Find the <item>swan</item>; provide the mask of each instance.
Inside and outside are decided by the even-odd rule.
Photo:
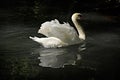
[[[35,41],[39,43],[44,47],[47,48],[51,48],[62,47],[70,45],[78,44],[84,41],[86,37],[85,38],[85,33],[83,29],[78,21],[78,19],[79,21],[81,17],[81,13],[74,13],[71,18],[73,23],[75,26],[78,32],[78,34],[75,29],[71,26],[70,25],[69,23],[65,23],[65,21],[62,25],[57,19],[45,22],[42,24],[41,25],[40,30],[39,28],[38,33],[45,35],[47,37],[41,38],[35,36],[33,37],[30,36],[28,37],[34,41]]]

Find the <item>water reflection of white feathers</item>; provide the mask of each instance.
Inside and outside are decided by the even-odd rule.
[[[76,65],[76,61],[81,60],[81,56],[79,52],[79,50],[81,51],[85,49],[84,47],[80,47],[79,49],[78,51],[78,47],[76,48],[77,47],[73,48],[75,47],[71,47],[67,48],[61,48],[57,49],[59,48],[50,49],[40,48],[35,50],[35,52],[39,54],[40,56],[38,58],[40,61],[39,66],[46,67],[58,68],[63,67],[66,65]]]

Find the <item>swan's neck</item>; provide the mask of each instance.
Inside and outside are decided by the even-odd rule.
[[[79,24],[77,20],[72,20],[78,32],[79,36],[79,38],[85,40],[85,34],[83,29],[80,24],[80,22]]]

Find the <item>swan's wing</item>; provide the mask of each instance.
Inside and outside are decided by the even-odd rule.
[[[60,39],[53,37],[46,38],[48,37],[44,38],[40,38],[35,36],[36,37],[31,37],[31,36],[28,38],[32,39],[32,40],[37,42],[44,46],[46,48],[53,48],[66,46],[69,44],[62,42]]]
[[[74,43],[79,41],[79,38],[76,32],[73,27],[70,26],[69,23],[60,24],[58,20],[54,19],[56,20],[49,21],[51,22],[46,22],[42,24],[38,32],[39,33],[40,33],[48,37],[54,37],[58,38],[64,42],[66,43],[70,43],[74,42]]]

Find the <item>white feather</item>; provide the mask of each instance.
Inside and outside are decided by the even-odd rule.
[[[59,39],[54,37],[44,38],[39,38],[35,36],[36,37],[32,37],[30,36],[29,38],[41,44],[46,48],[59,47],[67,46],[68,44],[63,42]]]
[[[30,37],[29,38],[41,44],[45,47],[48,48],[57,47],[61,47],[70,45],[77,44],[81,42],[81,40],[85,40],[85,36],[84,32],[79,24],[78,24],[76,19],[79,18],[77,19],[81,19],[77,16],[81,13],[75,13],[74,15],[73,13],[72,20],[76,27],[78,31],[79,35],[77,33],[73,27],[71,27],[69,23],[65,23],[65,21],[62,25],[57,19],[54,20],[45,22],[42,24],[41,25],[40,30],[39,28],[38,33],[40,33],[46,36],[46,38]]]
[[[58,20],[56,18],[55,20],[51,20],[53,21],[43,23],[38,31],[38,33],[40,33],[48,37],[54,37],[58,38],[64,42],[70,44],[80,43],[78,42],[80,41],[79,37],[73,27],[70,26],[69,23],[60,24]]]

